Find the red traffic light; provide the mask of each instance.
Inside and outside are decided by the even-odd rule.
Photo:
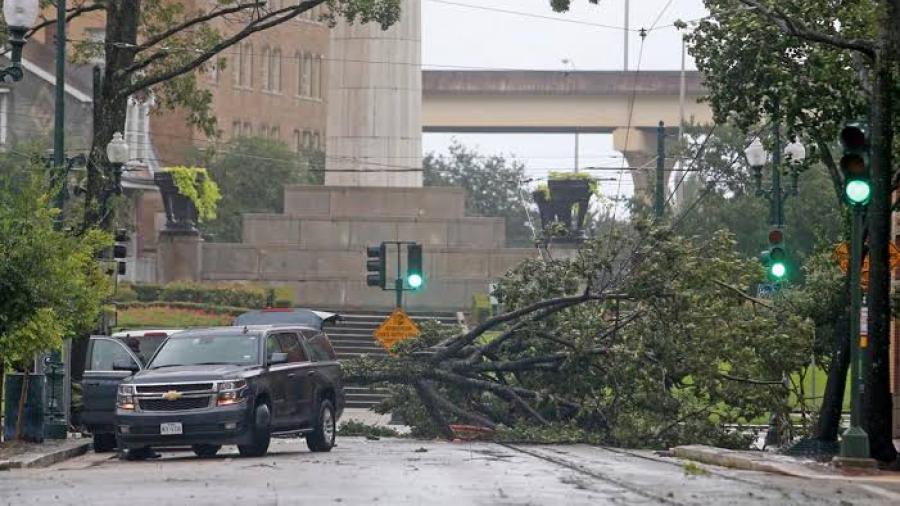
[[[783,231],[779,229],[774,229],[769,232],[768,239],[769,245],[774,245],[779,244],[783,242]]]
[[[865,131],[858,125],[848,125],[840,131],[840,140],[843,146],[847,149],[862,149],[866,147],[867,143]]]
[[[866,167],[866,163],[863,157],[857,154],[847,154],[840,159],[840,163],[841,169],[851,176],[861,176],[865,174],[867,169]]]

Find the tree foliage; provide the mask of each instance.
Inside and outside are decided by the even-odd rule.
[[[528,260],[501,280],[497,294],[508,311],[461,335],[442,327],[428,327],[420,338],[400,344],[388,358],[367,357],[348,363],[347,374],[354,382],[391,384],[396,396],[385,406],[399,409],[418,435],[450,435],[450,423],[469,423],[497,429],[504,438],[531,437],[551,440],[554,433],[568,440],[577,439],[629,446],[662,447],[684,441],[737,445],[747,442],[730,425],[747,424],[772,411],[785,417],[791,384],[785,379],[805,363],[813,325],[798,315],[745,294],[762,276],[760,265],[737,254],[733,237],[723,232],[695,241],[666,229],[639,228],[639,235],[625,248],[632,253],[624,258],[604,238],[589,240],[572,260]]]
[[[222,197],[217,209],[217,218],[201,225],[202,232],[213,241],[228,242],[240,242],[242,237],[242,215],[246,213],[279,213],[283,212],[284,187],[291,184],[316,184],[321,182],[324,158],[322,152],[308,151],[299,156],[281,142],[257,137],[247,137],[235,140],[228,149],[218,151],[209,163],[209,173],[219,186]]]
[[[97,322],[102,302],[109,292],[110,283],[96,259],[99,251],[112,243],[107,234],[94,230],[75,238],[55,228],[58,211],[49,205],[54,189],[43,176],[43,166],[20,160],[12,164],[4,163],[0,176],[0,288],[0,364],[21,366],[32,358],[36,352],[59,347],[63,339],[89,332]]]
[[[524,164],[515,159],[508,159],[501,155],[484,156],[454,140],[447,156],[430,153],[423,159],[424,183],[429,186],[453,186],[462,187],[466,192],[466,212],[474,216],[499,217],[505,218],[507,243],[511,245],[531,245],[533,241],[533,234],[528,222],[527,208],[531,205],[531,196],[524,186],[526,180]]]

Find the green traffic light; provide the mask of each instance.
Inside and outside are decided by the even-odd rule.
[[[860,180],[850,180],[845,187],[845,195],[851,204],[859,205],[867,203],[871,196],[871,186],[868,181]]]
[[[781,279],[786,275],[787,271],[786,265],[782,262],[774,262],[770,268],[770,272],[773,277],[777,279]]]
[[[407,282],[410,287],[414,289],[420,288],[423,283],[423,279],[421,275],[417,274],[410,274],[407,278]]]

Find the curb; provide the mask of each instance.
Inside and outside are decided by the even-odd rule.
[[[35,468],[47,467],[65,460],[85,454],[91,446],[90,441],[86,441],[48,453],[30,456],[26,454],[23,459],[13,459],[4,461],[0,461],[0,470]]]
[[[745,452],[741,452],[700,445],[678,446],[670,450],[671,454],[676,457],[712,465],[737,469],[771,473],[804,478],[820,478],[823,476],[804,470],[799,466],[774,462],[765,458],[757,458]]]

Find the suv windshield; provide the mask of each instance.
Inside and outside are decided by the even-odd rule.
[[[187,365],[222,364],[246,365],[258,363],[259,341],[258,335],[231,335],[173,336],[164,343],[149,366],[150,369]]]

